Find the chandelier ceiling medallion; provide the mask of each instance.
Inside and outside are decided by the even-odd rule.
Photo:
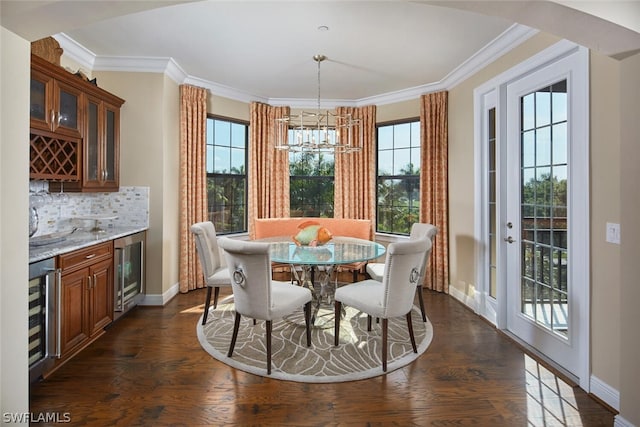
[[[302,111],[298,114],[275,119],[276,131],[276,140],[275,147],[280,150],[299,152],[322,153],[351,153],[361,151],[362,131],[361,120],[353,118],[350,113],[341,115],[328,110],[322,111],[320,107],[320,65],[327,57],[319,54],[313,56],[318,68],[317,74],[318,94],[316,112]]]

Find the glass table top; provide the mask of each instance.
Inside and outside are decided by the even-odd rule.
[[[375,259],[385,254],[385,247],[378,243],[360,239],[334,238],[328,243],[322,246],[313,247],[305,246],[297,246],[294,242],[288,241],[270,241],[270,251],[271,261],[280,263],[309,265],[346,264],[365,261]]]

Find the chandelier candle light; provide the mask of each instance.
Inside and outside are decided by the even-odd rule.
[[[320,105],[320,63],[328,58],[323,55],[316,55],[312,58],[318,63],[318,89],[317,110],[313,112],[303,111],[298,114],[275,119],[276,129],[276,149],[297,152],[311,152],[320,153],[324,152],[337,153],[349,153],[361,151],[362,129],[360,119],[355,119],[349,114],[340,115],[330,111],[321,111]]]

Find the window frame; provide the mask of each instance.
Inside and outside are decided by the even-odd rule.
[[[215,121],[227,122],[231,125],[234,124],[244,126],[244,174],[230,173],[223,173],[209,172],[208,161],[205,164],[207,187],[207,216],[216,226],[216,234],[222,235],[241,234],[248,232],[248,172],[249,140],[250,123],[244,120],[213,114],[207,114],[207,129],[209,128],[208,121],[213,120],[213,128],[215,128]],[[230,179],[234,181],[243,181],[243,186],[244,194],[243,205],[238,209],[243,209],[243,215],[242,222],[244,226],[242,230],[228,230],[223,227],[219,227],[214,221],[215,215],[221,213],[213,209],[214,206],[209,196],[209,188],[210,180],[215,180],[217,179]],[[207,134],[205,153],[205,158],[207,158],[209,153],[209,147],[216,147],[215,140],[212,138],[213,144],[209,143],[210,139]],[[230,138],[228,147],[234,147]],[[212,169],[215,171],[215,162]]]
[[[380,175],[379,172],[380,163],[379,159],[380,149],[380,141],[379,136],[380,128],[400,125],[417,123],[418,127],[418,135],[419,145],[417,146],[420,158],[422,155],[422,142],[421,140],[420,117],[410,117],[384,122],[376,123],[376,162],[375,181],[376,225],[376,234],[383,234],[397,236],[409,236],[411,225],[407,223],[407,230],[396,229],[395,227],[391,230],[380,230],[379,226],[381,217],[380,210],[380,205],[378,202],[380,196],[379,192],[381,177],[385,180],[405,180],[408,176],[417,178],[418,195],[417,206],[411,206],[411,201],[409,204],[409,215],[411,215],[411,210],[417,209],[417,216],[415,220],[410,220],[409,223],[415,222],[419,222],[420,204],[420,196],[419,192],[421,172],[420,167],[420,159],[418,161],[417,167],[418,171],[418,175],[399,175],[395,174],[387,175]],[[413,148],[417,147],[410,142],[408,147],[396,148],[394,147],[386,151],[392,151],[398,149],[404,149],[409,148],[409,152]],[[415,167],[417,163],[409,162]]]

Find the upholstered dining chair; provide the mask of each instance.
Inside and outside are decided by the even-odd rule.
[[[235,306],[235,317],[233,333],[227,357],[232,357],[240,325],[241,316],[245,316],[266,321],[267,374],[271,374],[271,357],[272,321],[292,313],[300,307],[304,307],[307,347],[311,346],[311,335],[310,324],[312,295],[309,289],[286,282],[272,280],[271,262],[269,252],[269,243],[264,242],[244,241],[221,237],[218,242],[224,251],[228,267],[232,277],[231,281]]]
[[[438,231],[437,227],[431,224],[423,223],[414,223],[411,228],[409,238],[410,240],[424,237],[428,237],[432,243]],[[423,291],[423,284],[428,262],[430,256],[431,250],[428,250],[425,255],[420,271],[421,275],[416,288],[423,322],[426,322],[426,315],[424,306]],[[368,263],[366,267],[366,271],[371,278],[378,281],[381,281],[384,273],[384,263]]]
[[[191,227],[191,231],[194,235],[196,250],[198,254],[201,268],[204,275],[204,281],[207,286],[207,291],[203,316],[202,325],[206,324],[210,305],[212,288],[214,291],[214,309],[217,308],[220,287],[225,286],[231,286],[231,280],[228,269],[225,267],[220,254],[217,241],[216,231],[213,223],[209,221],[194,223]]]
[[[367,330],[371,332],[371,317],[382,319],[382,371],[387,372],[388,332],[388,319],[401,316],[406,317],[408,331],[414,353],[418,353],[413,330],[411,314],[417,283],[421,276],[420,271],[425,253],[431,249],[431,242],[427,237],[388,244],[382,281],[368,279],[352,284],[348,284],[337,289],[335,293],[335,346],[339,345],[340,318],[343,303],[367,314]]]

